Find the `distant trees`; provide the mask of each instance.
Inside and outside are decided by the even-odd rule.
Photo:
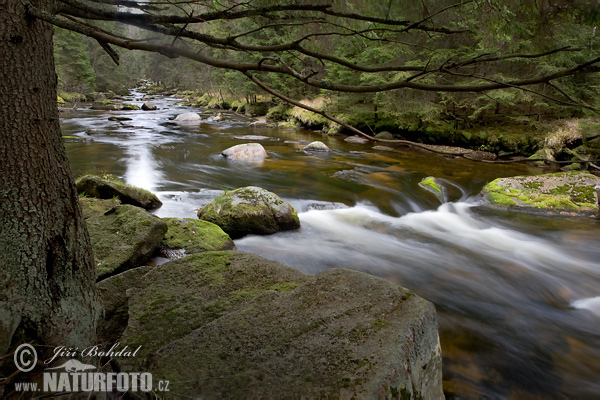
[[[163,56],[149,55],[135,63],[138,73],[170,84],[243,98],[261,93],[248,79],[257,79],[276,92],[295,99],[318,96],[326,97],[329,112],[350,124],[374,127],[398,120],[408,129],[417,129],[429,123],[444,121],[449,124],[467,126],[503,116],[518,122],[528,117],[582,115],[596,106],[597,73],[599,36],[595,29],[600,21],[598,6],[589,0],[547,1],[442,0],[417,3],[409,1],[296,2],[252,1],[248,2],[224,1],[217,4],[203,1],[180,2],[86,1],[63,0],[58,14],[42,14],[34,7],[30,11],[38,17],[93,38],[106,45],[150,51]],[[107,29],[108,20],[120,22]]]

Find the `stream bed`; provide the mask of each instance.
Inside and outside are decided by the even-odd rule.
[[[443,356],[444,390],[448,399],[600,399],[600,219],[590,218],[536,216],[488,208],[479,194],[484,185],[495,178],[551,172],[533,166],[488,164],[447,157],[404,147],[394,151],[374,150],[374,144],[355,144],[319,133],[298,129],[282,129],[250,124],[252,119],[224,111],[224,119],[208,118],[196,124],[180,124],[170,119],[187,111],[204,112],[177,105],[176,98],[164,97],[150,101],[159,107],[154,111],[95,111],[83,106],[60,115],[63,133],[93,140],[65,144],[74,175],[109,173],[157,194],[164,205],[154,213],[160,217],[196,217],[196,211],[225,190],[251,185],[263,187],[289,201],[298,210],[302,229],[266,236],[249,236],[235,241],[238,250],[252,252],[312,274],[330,268],[350,268],[385,278],[408,288],[436,304]],[[221,151],[236,144],[251,142],[246,135],[257,135],[270,156],[263,162],[246,163],[230,161],[220,155]],[[444,203],[417,185],[427,175],[440,178],[448,189]],[[306,153],[301,150],[306,142],[321,140],[333,150],[329,153]],[[126,102],[141,105],[142,93],[133,92]],[[109,117],[125,117],[131,120],[109,121]]]

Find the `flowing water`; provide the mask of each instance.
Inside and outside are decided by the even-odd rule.
[[[65,143],[74,174],[109,173],[123,178],[127,183],[156,192],[165,205],[154,213],[161,217],[195,217],[196,211],[225,190],[254,184],[274,192],[292,203],[299,213],[302,229],[268,236],[249,236],[236,241],[237,248],[274,259],[311,274],[333,267],[351,268],[388,279],[411,289],[436,305],[443,353],[444,390],[448,398],[473,399],[600,399],[600,221],[592,218],[546,217],[496,210],[485,206],[479,194],[485,183],[498,177],[544,173],[542,169],[521,165],[491,165],[403,148],[393,151],[374,150],[371,145],[350,144],[338,138],[307,131],[250,126],[250,119],[226,112],[224,121],[209,118],[198,124],[180,124],[169,119],[190,109],[176,105],[175,98],[158,98],[158,111],[95,111],[81,108],[62,115],[63,134],[89,137],[85,132],[95,129],[92,142]],[[265,161],[253,163],[233,162],[222,157],[219,152],[233,145],[252,141],[246,135],[266,136],[260,140],[270,156]],[[442,179],[447,189],[444,203],[417,185],[427,175]],[[330,153],[306,154],[298,142],[322,140],[334,151]],[[130,103],[140,104],[141,94],[133,92]],[[107,120],[115,116],[132,118],[121,122]]]

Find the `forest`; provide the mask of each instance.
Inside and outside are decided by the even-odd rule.
[[[401,16],[405,20],[432,24],[426,29],[399,29],[381,22],[355,21],[349,26],[320,26],[308,12],[301,16],[262,16],[240,19],[211,21],[196,28],[199,33],[217,37],[225,33],[244,45],[232,50],[220,45],[208,46],[186,38],[175,38],[193,49],[239,63],[276,58],[282,63],[317,76],[324,82],[341,82],[345,85],[374,86],[404,80],[423,83],[424,87],[376,90],[336,91],[308,85],[287,74],[267,73],[261,78],[266,85],[289,98],[305,102],[372,136],[381,131],[390,131],[398,137],[420,142],[462,146],[531,156],[539,148],[538,141],[550,132],[558,130],[564,121],[575,118],[583,120],[579,129],[587,134],[596,129],[598,77],[593,59],[597,55],[599,10],[591,1],[499,1],[433,2],[417,6],[410,2],[345,2],[348,12],[363,13],[367,11],[382,18]],[[181,57],[171,58],[155,53],[119,50],[120,65],[115,65],[94,39],[56,27],[55,46],[60,100],[83,99],[97,91],[122,92],[144,78],[166,90],[187,95],[189,104],[244,112],[250,115],[265,115],[272,120],[290,120],[312,129],[323,129],[332,135],[348,129],[320,115],[294,110],[292,105],[258,87],[239,71],[217,68]],[[577,67],[582,72],[518,87],[511,80],[556,74]],[[317,56],[292,50],[269,52],[270,47],[291,43],[300,37]],[[157,40],[154,32],[117,24],[117,31],[127,29],[130,37]],[[479,85],[505,83],[505,87],[495,90],[451,88],[469,84]],[[598,147],[591,143],[591,158],[597,158]],[[560,154],[559,158],[574,158],[568,154]]]

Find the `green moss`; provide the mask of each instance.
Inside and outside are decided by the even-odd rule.
[[[594,186],[583,179],[594,179],[593,176],[576,171],[568,171],[540,176],[537,180],[530,177],[522,177],[508,178],[515,183],[500,184],[502,177],[489,183],[484,189],[487,199],[493,204],[504,206],[518,205],[553,210],[581,211],[585,209],[594,209],[596,200]],[[554,182],[565,182],[569,182],[558,186]],[[518,189],[510,185],[523,187],[523,189]]]
[[[173,218],[162,218],[167,224],[168,230],[161,244],[164,247],[171,249],[185,249],[186,254],[191,254],[204,251],[210,251],[229,250],[236,247],[231,239],[219,226],[207,221],[187,218],[183,219]]]
[[[373,328],[376,332],[384,328],[386,328],[390,326],[390,324],[388,321],[380,319],[376,319],[372,324],[372,330]]]
[[[428,188],[437,193],[442,194],[442,191],[435,178],[433,177],[429,177],[424,179],[420,182],[420,186]]]

